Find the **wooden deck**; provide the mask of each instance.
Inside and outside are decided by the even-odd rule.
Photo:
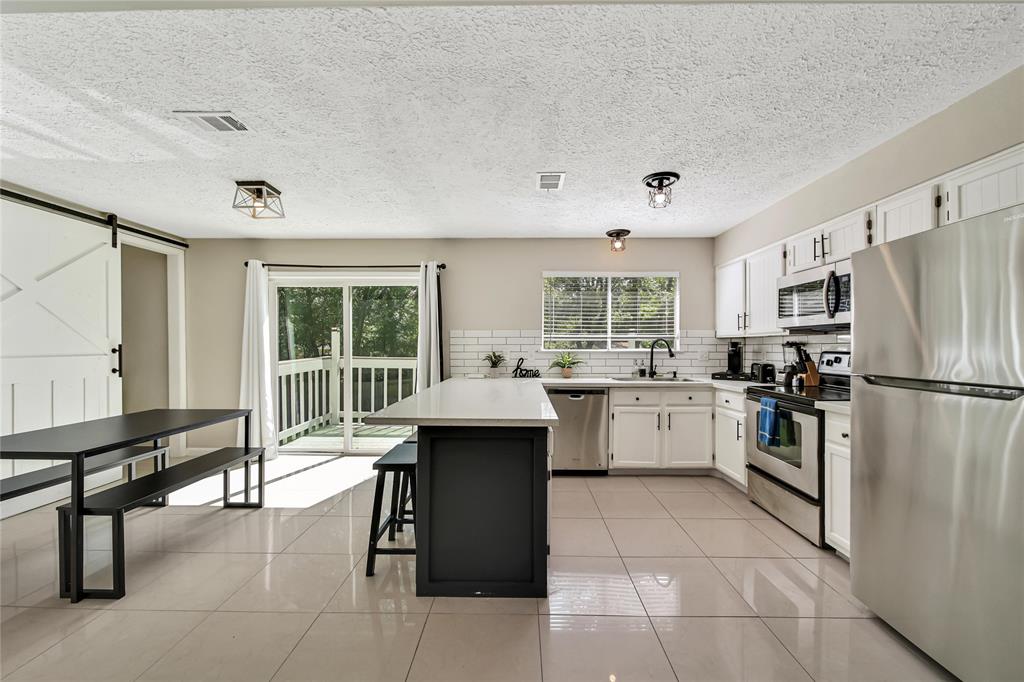
[[[355,425],[353,436],[353,449],[359,451],[386,451],[411,434],[411,427],[403,426],[368,425]],[[344,427],[340,425],[326,425],[280,446],[281,452],[340,452],[344,450]]]

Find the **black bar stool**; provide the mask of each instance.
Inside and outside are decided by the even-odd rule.
[[[376,554],[401,554],[408,555],[415,554],[415,548],[405,547],[392,547],[378,548],[379,539],[387,532],[389,541],[396,540],[396,532],[403,532],[405,524],[415,524],[415,507],[417,443],[406,441],[396,446],[374,463],[373,468],[378,471],[374,498],[366,566],[366,576],[374,576]],[[387,473],[392,473],[391,511],[383,521],[381,516]]]

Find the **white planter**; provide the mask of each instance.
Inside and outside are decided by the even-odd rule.
[[[487,376],[490,378],[500,378],[501,368],[499,367],[488,368]]]

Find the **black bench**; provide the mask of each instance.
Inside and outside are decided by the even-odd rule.
[[[0,480],[0,502],[71,481],[71,462],[65,462],[57,465],[20,474]],[[119,449],[86,458],[85,472],[86,476],[124,465],[132,465],[129,470],[129,479],[134,478],[134,464],[141,460],[153,458],[155,470],[165,467],[167,447],[134,446]]]
[[[84,589],[85,595],[91,597],[120,598],[125,595],[125,568],[124,515],[128,511],[151,504],[154,500],[163,499],[169,494],[217,473],[223,472],[223,506],[231,508],[262,508],[264,504],[265,476],[264,448],[227,447],[187,460],[175,466],[164,468],[86,497],[83,503],[83,515],[102,515],[111,516],[113,576],[111,589]],[[59,576],[61,598],[70,596],[70,583],[67,544],[71,539],[71,505],[64,505],[58,508]],[[231,502],[230,481],[230,470],[241,463],[245,466],[244,502]],[[251,461],[258,459],[258,501],[251,501]]]
[[[366,576],[374,576],[376,555],[381,554],[415,554],[415,548],[403,547],[396,548],[392,547],[378,548],[378,542],[386,531],[389,541],[396,540],[396,532],[404,531],[404,525],[415,522],[416,477],[417,443],[406,441],[394,447],[372,465],[378,473],[375,490],[366,563]],[[391,511],[382,523],[381,518],[384,489],[388,472],[392,474]]]

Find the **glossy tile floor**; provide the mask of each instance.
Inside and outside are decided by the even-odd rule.
[[[5,680],[165,679],[310,680],[917,680],[946,679],[945,673],[874,617],[850,594],[848,565],[832,553],[820,551],[746,501],[731,484],[709,477],[555,478],[548,600],[417,598],[414,557],[380,557],[374,578],[363,576],[372,495],[371,458],[319,458],[288,465],[274,463],[286,473],[271,477],[267,500],[280,506],[259,510],[224,510],[212,505],[220,479],[203,481],[175,496],[171,508],[132,511],[127,524],[128,597],[115,602],[92,600],[73,606],[56,596],[55,514],[48,508],[0,521],[2,608],[0,659]],[[109,581],[109,530],[100,519],[87,528],[90,581]],[[400,542],[413,543],[411,529]]]

